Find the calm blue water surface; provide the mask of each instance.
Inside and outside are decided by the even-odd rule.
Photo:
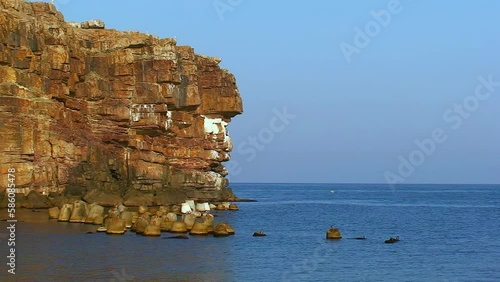
[[[17,239],[17,281],[500,281],[500,185],[402,185],[392,189],[386,185],[374,184],[232,184],[233,189],[239,197],[256,199],[256,203],[239,203],[240,212],[217,212],[216,221],[228,221],[236,231],[236,235],[227,238],[193,237],[188,240],[170,240],[142,237],[129,232],[122,236],[110,236],[103,234],[84,234],[89,230],[95,230],[95,226],[54,222],[38,223],[18,222]],[[340,228],[344,239],[336,241],[325,241],[325,231],[332,225]],[[3,262],[1,268],[0,281],[14,281],[6,274],[5,259],[7,253],[5,237],[0,237]],[[384,240],[391,236],[400,236],[401,241],[395,244],[384,244]],[[253,232],[263,229],[268,237],[252,237]],[[366,240],[348,239],[366,235]],[[0,224],[4,236],[6,222]],[[165,232],[162,237],[172,236]]]

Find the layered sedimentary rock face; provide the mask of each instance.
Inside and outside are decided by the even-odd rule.
[[[231,118],[242,112],[242,103],[233,75],[218,66],[221,59],[197,55],[190,46],[177,46],[175,39],[161,39],[145,34],[104,29],[100,21],[81,24],[67,23],[53,5],[48,3],[32,3],[19,0],[0,0],[0,122],[2,137],[0,144],[0,168],[3,176],[9,168],[15,168],[17,192],[27,193],[33,189],[43,194],[58,192],[91,197],[102,193],[122,197],[142,193],[167,201],[177,195],[201,199],[223,199],[231,196],[227,189],[226,170],[221,163],[228,160],[232,145],[227,129]],[[7,176],[0,179],[0,191],[7,187]]]

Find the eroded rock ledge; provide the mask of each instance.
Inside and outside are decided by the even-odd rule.
[[[2,136],[0,144],[0,168],[3,176],[9,168],[15,168],[17,192],[27,195],[31,190],[43,195],[72,195],[103,204],[119,201],[141,202],[146,196],[153,205],[175,203],[188,198],[203,200],[230,200],[234,196],[227,187],[226,170],[222,163],[228,160],[232,145],[226,126],[235,115],[242,113],[242,103],[233,75],[218,66],[220,59],[195,54],[192,47],[177,45],[174,39],[160,39],[151,35],[98,28],[84,28],[64,21],[63,15],[50,3],[33,3],[20,0],[0,0],[0,121]],[[0,179],[0,192],[6,191],[7,177]]]

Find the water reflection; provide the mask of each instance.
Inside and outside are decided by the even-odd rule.
[[[15,278],[19,281],[69,281],[70,279],[78,281],[192,281],[228,281],[233,280],[226,264],[230,257],[228,243],[232,238],[192,237],[188,240],[162,239],[173,234],[163,233],[161,238],[145,237],[129,232],[121,236],[112,236],[101,233],[85,234],[89,231],[95,231],[96,227],[91,225],[58,222],[54,220],[48,220],[47,212],[33,213],[27,210],[19,210],[17,228],[17,258],[18,262]],[[7,254],[8,248],[6,241],[2,240],[0,248],[1,254]],[[3,221],[0,225],[3,234],[6,230],[7,222]],[[2,255],[1,265],[7,265],[6,256]],[[1,279],[4,282],[5,273],[2,268]],[[0,214],[7,214],[0,210]]]

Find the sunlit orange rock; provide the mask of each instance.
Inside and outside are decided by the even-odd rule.
[[[63,16],[51,3],[33,2],[18,0],[0,0],[0,123],[2,127],[2,141],[0,145],[0,171],[2,175],[10,167],[15,168],[17,192],[27,194],[33,190],[45,195],[51,192],[61,192],[82,197],[89,203],[109,207],[126,201],[132,205],[180,203],[188,198],[204,201],[234,201],[234,196],[227,187],[226,170],[222,163],[228,160],[232,144],[226,128],[233,117],[242,113],[242,101],[233,75],[219,66],[220,59],[196,54],[191,46],[178,46],[175,39],[168,38],[162,39],[146,34],[105,29],[105,24],[98,21],[79,24],[65,22]],[[7,176],[0,179],[0,193],[7,187]],[[136,195],[138,191],[149,196]]]

